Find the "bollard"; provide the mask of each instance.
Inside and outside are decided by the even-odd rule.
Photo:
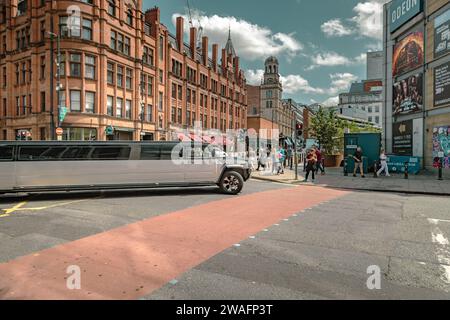
[[[409,168],[409,163],[407,162],[405,162],[404,167],[405,172],[404,173],[404,178],[407,179],[409,178],[409,172],[408,174],[409,169],[408,166]]]
[[[374,178],[375,178],[379,177],[377,175],[378,168],[377,167],[377,161],[374,161]]]
[[[438,180],[441,181],[443,180],[443,173],[442,169],[443,167],[443,158],[440,158],[439,164],[438,175]]]
[[[345,158],[344,161],[344,176],[348,176],[347,163],[347,158]]]

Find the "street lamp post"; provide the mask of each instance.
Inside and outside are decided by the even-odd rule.
[[[53,72],[54,68],[53,66],[54,62],[53,42],[55,37],[57,38],[57,63],[56,61],[57,69],[57,82],[56,86],[57,100],[57,127],[59,128],[61,125],[61,121],[60,116],[61,114],[60,95],[59,93],[61,89],[61,68],[60,70],[61,62],[61,52],[60,41],[61,43],[60,33],[56,34],[52,32],[48,32],[51,38],[51,92],[53,93],[53,82],[54,76]],[[51,113],[51,120],[52,140],[55,140],[54,116],[53,111],[53,94],[51,94],[51,100],[52,98],[51,106],[52,104]],[[58,136],[58,140],[59,138],[61,136]]]

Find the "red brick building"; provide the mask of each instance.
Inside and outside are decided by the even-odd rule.
[[[86,140],[94,138],[98,140],[116,139],[131,140],[166,140],[175,138],[174,132],[184,129],[191,129],[195,120],[201,121],[204,128],[215,129],[246,128],[246,98],[245,79],[230,39],[219,60],[218,44],[212,45],[212,58],[208,56],[208,38],[204,37],[198,46],[197,29],[191,28],[189,44],[184,42],[184,22],[182,18],[177,19],[176,35],[170,34],[167,28],[160,23],[160,13],[158,7],[142,12],[142,0],[85,0],[75,1],[53,0],[3,0],[0,5],[0,139],[14,140],[21,132],[27,133],[33,140],[47,140],[55,137],[54,133],[58,123],[58,105],[67,107],[68,113],[61,125],[64,130],[63,139],[74,140]],[[60,37],[60,63],[58,68],[58,33]],[[59,93],[57,89],[58,78],[61,84]]]

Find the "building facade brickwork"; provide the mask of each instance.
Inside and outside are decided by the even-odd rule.
[[[239,58],[223,51],[220,62],[217,43],[212,46],[212,58],[208,57],[208,38],[204,37],[198,45],[196,28],[190,29],[189,45],[184,42],[184,22],[182,18],[177,19],[177,35],[172,35],[160,21],[160,12],[157,7],[142,12],[143,0],[89,0],[71,1],[49,0],[4,0],[0,5],[0,139],[12,140],[24,132],[33,140],[46,140],[55,138],[55,129],[58,125],[58,106],[67,108],[68,114],[60,125],[64,130],[63,139],[74,140],[118,140],[172,140],[179,130],[193,130],[194,121],[201,121],[202,128],[233,129],[246,127],[246,88],[244,74],[239,65]],[[57,86],[59,77],[61,84],[59,92]],[[58,42],[60,49],[60,59],[58,59]],[[113,128],[111,133],[107,128]]]

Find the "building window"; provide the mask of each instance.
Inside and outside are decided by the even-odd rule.
[[[107,65],[107,83],[113,85],[114,85],[114,64],[110,62],[108,62]]]
[[[380,117],[379,116],[375,116],[375,123],[379,124],[380,122]]]
[[[130,119],[131,119],[131,115],[132,101],[130,100],[126,100],[125,103],[125,118]]]
[[[147,104],[147,121],[149,122],[153,122],[153,106],[149,104],[148,106]]]
[[[163,111],[163,92],[159,92],[159,99],[158,103],[159,111]]]
[[[153,49],[152,49],[148,47],[144,46],[143,51],[143,62],[149,65],[153,65],[154,53]]]
[[[121,118],[122,116],[123,100],[122,98],[117,98],[116,103],[116,117]]]
[[[16,85],[19,85],[20,81],[20,65],[18,63],[14,66],[16,66],[16,73],[15,71],[16,77]]]
[[[95,79],[95,68],[96,70],[95,63],[95,57],[93,56],[86,55],[85,58],[85,78],[90,79]]]
[[[108,0],[108,14],[110,14],[110,15],[115,17],[116,15],[116,1],[114,0]]]
[[[178,100],[182,100],[182,86],[179,85],[178,88]]]
[[[20,114],[20,97],[16,97],[16,115],[19,116]]]
[[[70,76],[75,77],[81,77],[81,54],[77,54],[73,53],[71,54],[70,55]]]
[[[24,61],[22,64],[22,78],[21,82],[23,85],[26,81],[26,72],[27,72],[26,68],[26,64]]]
[[[122,66],[117,66],[117,86],[121,88],[123,88],[123,79],[124,67]]]
[[[21,114],[26,115],[27,113],[27,96],[25,95],[23,96],[22,97],[22,103],[23,113]]]
[[[148,75],[148,79],[147,86],[148,86],[147,91],[147,95],[149,96],[153,96],[153,77],[149,76]]]
[[[81,91],[77,90],[70,90],[70,110],[73,112],[80,112],[81,110]]]
[[[27,10],[28,6],[28,0],[18,0],[17,12],[17,16],[20,16],[25,14]]]
[[[69,21],[68,22],[69,17],[65,16],[61,16],[59,20],[59,24],[60,36],[63,37],[77,37],[77,38],[81,37],[81,17],[79,16],[75,15],[71,16]],[[70,26],[68,25],[69,23],[70,22]]]
[[[164,75],[162,70],[160,68],[159,71],[159,81],[161,84],[165,81],[163,81],[164,79]]]
[[[1,79],[3,79],[3,83],[2,84],[3,88],[6,88],[7,86],[7,68],[5,67],[3,67],[3,75],[2,73],[3,78]]]
[[[46,62],[45,57],[46,56],[41,56],[40,59],[40,80],[45,79]]]
[[[131,9],[128,9],[126,13],[126,23],[131,26],[133,25],[133,13]]]
[[[95,92],[92,92],[86,91],[85,96],[85,112],[90,113],[94,113],[95,107]]]
[[[177,98],[177,85],[173,83],[172,84],[172,98],[175,99]]]
[[[162,60],[164,59],[164,40],[163,36],[160,36],[159,47],[159,59]]]
[[[107,115],[112,116],[113,116],[113,103],[114,97],[112,96],[107,96]]]
[[[117,36],[117,50],[121,52],[123,52],[124,48],[124,39],[123,41],[124,36],[122,34],[118,33]]]
[[[117,33],[115,31],[111,31],[110,36],[110,48],[114,50],[116,50],[117,47],[116,46]]]
[[[177,108],[173,107],[171,109],[171,119],[172,123],[175,123],[176,121],[176,109]]]
[[[368,107],[368,112],[371,113],[372,113],[373,110],[371,106]]]
[[[82,34],[82,38],[86,40],[92,40],[92,20],[87,19],[83,19]]]
[[[130,38],[126,37],[125,38],[125,44],[123,53],[128,56],[130,55]]]
[[[40,39],[41,41],[45,41],[46,35],[46,25],[45,20],[41,20],[43,21],[40,21]]]
[[[178,120],[177,122],[180,124],[182,124],[182,108],[178,108],[177,117],[178,117],[177,121]]]
[[[126,89],[127,89],[131,90],[132,88],[133,72],[133,70],[128,68],[126,70]]]
[[[46,106],[45,108],[46,102],[46,92],[44,91],[40,93],[40,110],[41,112],[45,112],[46,110]]]

